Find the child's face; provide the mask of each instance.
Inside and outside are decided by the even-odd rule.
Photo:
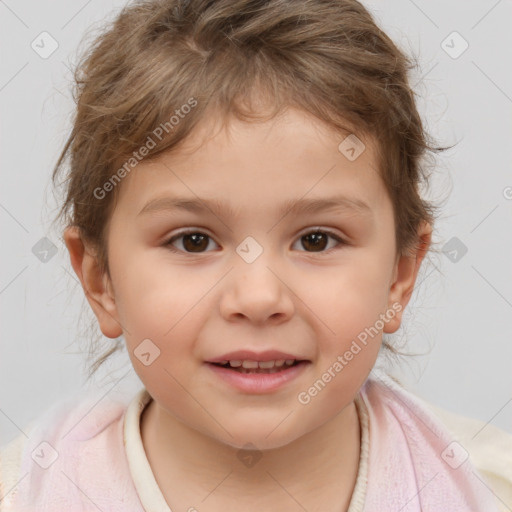
[[[353,162],[337,149],[342,139],[313,118],[291,109],[285,117],[264,123],[246,124],[233,119],[230,138],[224,130],[189,153],[166,154],[156,162],[142,162],[124,179],[108,231],[108,245],[112,298],[106,292],[97,296],[102,307],[94,309],[106,336],[120,336],[122,327],[133,366],[160,409],[160,415],[170,414],[192,428],[238,448],[249,442],[261,448],[281,447],[322,425],[350,404],[373,366],[381,344],[382,332],[394,332],[410,295],[421,259],[397,259],[392,205],[379,176],[373,148],[366,140],[366,150]],[[240,389],[206,362],[237,350],[283,352],[307,361],[291,379],[275,388]],[[332,199],[336,197],[348,200],[337,208],[289,212],[289,202]],[[187,198],[196,207],[167,209],[172,198]],[[186,228],[211,237],[170,239]],[[199,208],[212,200],[226,207],[222,212]],[[324,234],[316,239],[310,234],[317,230]],[[320,391],[310,390],[317,380]],[[353,208],[355,201],[368,206]],[[346,241],[341,244],[326,233]]]

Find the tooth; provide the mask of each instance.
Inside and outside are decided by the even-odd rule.
[[[289,360],[285,360],[285,364],[290,365],[292,365],[295,360],[293,359],[287,359]]]
[[[228,362],[228,360],[221,360],[223,361],[219,361],[218,364],[222,365],[226,365]]]
[[[240,360],[230,360],[229,363],[231,367],[238,367],[242,366],[242,361]]]
[[[276,360],[275,362],[275,366],[278,367],[283,366],[283,365],[285,361],[286,360]]]
[[[257,361],[245,360],[242,363],[242,367],[245,368],[258,368],[258,363]]]
[[[259,363],[259,367],[262,368],[273,368],[274,366],[274,362],[273,360],[271,361],[260,361]]]

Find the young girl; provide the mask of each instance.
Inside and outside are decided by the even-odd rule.
[[[380,351],[394,349],[382,336],[399,328],[422,262],[430,248],[435,208],[419,196],[424,154],[436,150],[427,140],[408,80],[410,62],[356,0],[247,1],[149,0],[129,5],[92,46],[77,69],[77,110],[73,130],[56,167],[55,179],[68,161],[67,195],[61,213],[67,220],[64,238],[72,264],[105,337],[124,338],[134,369],[145,386],[128,404],[106,400],[59,404],[2,451],[0,511],[98,510],[103,511],[366,511],[485,511],[512,510],[511,437],[488,424],[486,434],[472,440],[469,434],[478,423],[435,410],[373,367]]]

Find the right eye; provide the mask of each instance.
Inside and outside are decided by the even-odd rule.
[[[187,231],[176,234],[162,244],[173,252],[198,253],[206,252],[205,251],[209,244],[208,241],[214,241],[208,235],[199,231],[191,230],[187,230]],[[174,243],[177,241],[182,239],[181,244],[184,249],[176,249]]]

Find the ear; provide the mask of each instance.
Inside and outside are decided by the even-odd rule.
[[[429,223],[423,222],[418,230],[417,246],[403,255],[399,257],[395,266],[393,280],[390,290],[388,300],[388,308],[393,310],[397,313],[391,321],[386,322],[383,332],[392,333],[396,331],[400,326],[403,313],[413,293],[416,280],[421,264],[428,251],[431,242],[432,228]]]
[[[86,297],[98,321],[101,331],[106,337],[113,338],[119,337],[123,332],[119,319],[112,286],[109,276],[105,273],[101,273],[95,251],[82,240],[79,228],[74,225],[65,229],[64,234],[64,240],[70,256],[71,264],[82,285]]]

